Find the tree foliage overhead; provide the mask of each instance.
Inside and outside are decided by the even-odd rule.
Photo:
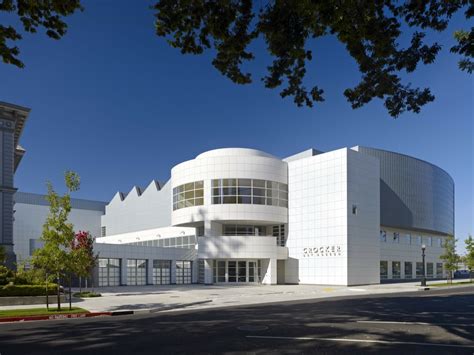
[[[461,10],[468,20],[474,15],[474,0],[328,0],[324,1],[306,0],[273,0],[269,1],[235,0],[157,0],[154,6],[156,34],[167,39],[171,46],[179,48],[183,54],[201,54],[208,49],[216,52],[212,63],[216,69],[235,83],[248,84],[253,81],[252,74],[243,69],[243,65],[256,57],[249,46],[260,37],[265,43],[266,49],[273,59],[262,78],[265,87],[280,90],[281,97],[292,97],[296,105],[313,107],[314,103],[324,101],[324,90],[316,85],[308,86],[304,79],[307,75],[307,64],[319,53],[313,53],[309,48],[312,40],[329,35],[336,37],[345,47],[357,64],[362,75],[361,80],[355,87],[346,89],[343,93],[353,108],[359,108],[376,98],[383,100],[390,115],[396,117],[406,111],[419,112],[422,106],[435,99],[429,88],[417,88],[402,80],[401,75],[415,71],[418,65],[433,63],[441,48],[438,43],[425,43],[426,31],[444,31],[453,15]],[[34,33],[43,28],[49,37],[59,39],[66,34],[67,26],[63,18],[83,9],[80,0],[0,0],[0,15],[10,15],[16,25],[7,25],[0,19],[0,56],[4,62],[21,68],[25,65],[19,58],[19,48],[13,44],[22,39],[21,32]],[[469,30],[460,29],[453,34],[457,43],[450,51],[460,55],[459,68],[471,74],[474,69],[474,27]],[[407,35],[411,37],[406,46],[400,44]]]
[[[170,45],[180,49],[183,54],[200,54],[209,49],[214,49],[216,53],[212,65],[236,84],[247,84],[252,82],[252,74],[242,69],[244,63],[254,59],[254,55],[248,46],[258,38],[263,38],[268,51],[274,58],[262,80],[267,88],[280,88],[281,97],[291,97],[298,106],[312,106],[316,102],[324,101],[323,91],[319,86],[306,87],[304,80],[307,72],[306,64],[316,55],[307,47],[310,40],[332,34],[341,42],[355,60],[362,75],[360,84],[343,92],[353,108],[359,108],[375,98],[383,99],[390,116],[396,117],[406,111],[420,112],[420,107],[435,99],[430,90],[411,87],[410,83],[404,83],[399,75],[403,72],[413,72],[420,63],[431,64],[442,47],[437,43],[426,44],[424,40],[426,30],[442,31],[446,29],[450,19],[457,11],[464,10],[467,19],[474,15],[474,3],[469,0],[421,0],[401,1],[379,0],[335,1],[288,0],[260,2],[249,0],[160,0],[154,5],[157,35],[167,38]],[[458,44],[450,50],[465,57],[458,63],[462,70],[473,72],[473,28],[470,33],[462,31],[456,33]],[[404,49],[399,43],[404,25],[412,31],[410,44]]]
[[[46,32],[46,35],[54,39],[59,39],[63,37],[67,30],[67,25],[61,18],[72,14],[77,10],[82,10],[80,0],[0,0],[0,15],[5,18],[9,12],[13,18],[18,19],[21,23],[21,27],[24,32],[35,33],[42,27]],[[24,63],[18,58],[20,52],[18,46],[8,46],[7,40],[15,42],[22,39],[21,30],[10,25],[6,26],[0,22],[0,55],[4,63],[12,64],[18,67],[24,67]]]

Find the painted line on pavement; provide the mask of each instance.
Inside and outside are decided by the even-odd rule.
[[[449,344],[437,343],[412,342],[394,341],[376,340],[362,339],[340,338],[329,338],[307,337],[296,337],[274,336],[250,336],[250,335],[245,338],[267,339],[294,340],[313,340],[320,341],[337,342],[370,343],[378,344],[399,345],[406,345],[427,346],[438,347],[461,348],[474,348],[474,345]]]
[[[474,327],[474,324],[470,324],[448,323],[436,323],[418,322],[396,321],[375,321],[365,320],[355,321],[358,323],[381,324],[393,324],[414,325],[435,326],[450,326],[469,327]]]

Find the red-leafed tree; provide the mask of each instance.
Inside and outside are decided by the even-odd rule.
[[[93,269],[97,263],[98,255],[94,254],[93,246],[94,240],[93,236],[87,231],[78,231],[75,235],[71,248],[73,256],[71,260],[72,260],[72,269],[75,274],[79,277],[80,291],[82,292],[82,277],[86,278],[89,277]]]

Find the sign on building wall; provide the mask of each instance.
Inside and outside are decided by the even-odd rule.
[[[338,256],[342,256],[342,247],[339,245],[329,245],[325,246],[313,247],[303,248],[303,257],[325,257]]]

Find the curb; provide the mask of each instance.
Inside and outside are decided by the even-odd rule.
[[[0,318],[0,323],[13,322],[37,321],[40,320],[56,320],[69,319],[86,318],[102,316],[112,316],[111,312],[94,312],[90,313],[86,313],[66,314],[46,315],[30,316],[26,316],[6,317]]]
[[[67,314],[46,315],[30,316],[26,316],[8,317],[0,318],[0,323],[21,322],[33,321],[52,320],[59,320],[70,319],[87,318],[103,316],[112,316],[135,315],[156,313],[162,311],[167,311],[167,310],[184,308],[188,306],[199,304],[208,303],[212,302],[212,300],[208,300],[204,301],[197,302],[176,306],[170,306],[159,308],[136,310],[122,310],[118,311],[96,312],[85,313]]]

